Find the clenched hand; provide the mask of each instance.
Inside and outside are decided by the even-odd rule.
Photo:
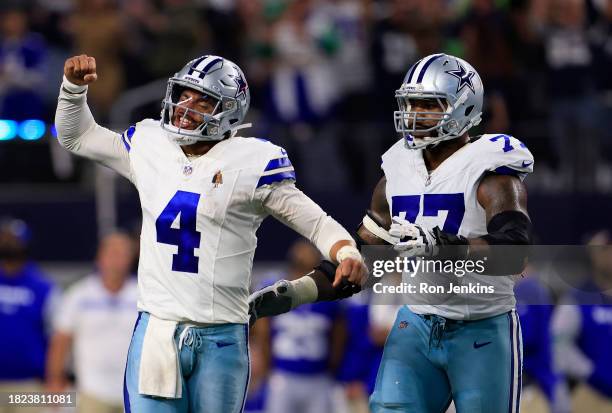
[[[71,83],[82,86],[91,84],[97,80],[96,65],[95,58],[82,54],[84,55],[74,56],[69,58],[65,61],[64,70],[64,74]]]

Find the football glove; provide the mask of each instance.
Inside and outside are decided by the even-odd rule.
[[[439,241],[436,235],[435,229],[430,229],[418,224],[414,224],[397,216],[392,218],[392,224],[389,230],[389,234],[400,239],[394,246],[394,250],[398,252],[400,256],[404,257],[425,256],[433,256],[437,254],[438,250]]]

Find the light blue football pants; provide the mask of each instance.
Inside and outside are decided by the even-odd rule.
[[[417,315],[404,306],[398,312],[397,318],[385,344],[383,357],[379,368],[374,391],[370,398],[370,408],[373,413],[392,412],[431,413],[444,413],[453,399],[457,413],[515,413],[519,411],[522,362],[522,345],[519,319],[515,311],[476,321],[455,321],[432,315]]]
[[[185,335],[179,356],[181,373],[183,380],[181,399],[170,399],[140,395],[138,389],[140,361],[144,336],[148,324],[149,314],[144,312],[139,315],[129,349],[124,382],[124,403],[126,413],[237,413],[242,412],[248,384],[249,372],[248,337],[248,324],[228,324],[206,327],[191,327]],[[175,340],[178,348],[179,337],[186,326],[179,324],[175,333]]]

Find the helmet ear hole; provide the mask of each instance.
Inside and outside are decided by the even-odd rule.
[[[474,109],[474,105],[469,105],[471,106],[468,106],[465,110],[464,116],[469,116],[469,115],[472,111]]]

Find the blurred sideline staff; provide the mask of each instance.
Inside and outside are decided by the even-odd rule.
[[[589,243],[591,256],[592,272],[583,284],[569,293],[556,308],[553,317],[553,332],[555,343],[555,360],[560,371],[572,382],[577,384],[572,392],[572,412],[581,413],[612,413],[612,355],[610,348],[612,337],[612,240],[608,231],[602,231],[593,236]]]
[[[0,328],[4,333],[0,342],[0,392],[25,392],[42,390],[41,382],[43,378],[50,326],[50,320],[57,297],[57,293],[53,285],[33,262],[28,260],[28,243],[30,239],[30,232],[26,223],[21,220],[3,217],[0,221]],[[18,411],[18,407],[0,406],[0,413],[10,413]],[[38,412],[39,408],[30,408],[29,412]]]
[[[63,391],[68,386],[65,371],[66,360],[72,348],[74,349],[74,365],[76,377],[76,387],[78,391],[77,408],[79,412],[90,413],[123,413],[123,380],[124,368],[131,336],[137,316],[137,281],[129,276],[134,256],[134,244],[131,238],[122,233],[112,233],[104,238],[99,245],[96,260],[97,273],[86,277],[67,290],[54,321],[54,332],[49,351],[46,388],[50,391]]]

